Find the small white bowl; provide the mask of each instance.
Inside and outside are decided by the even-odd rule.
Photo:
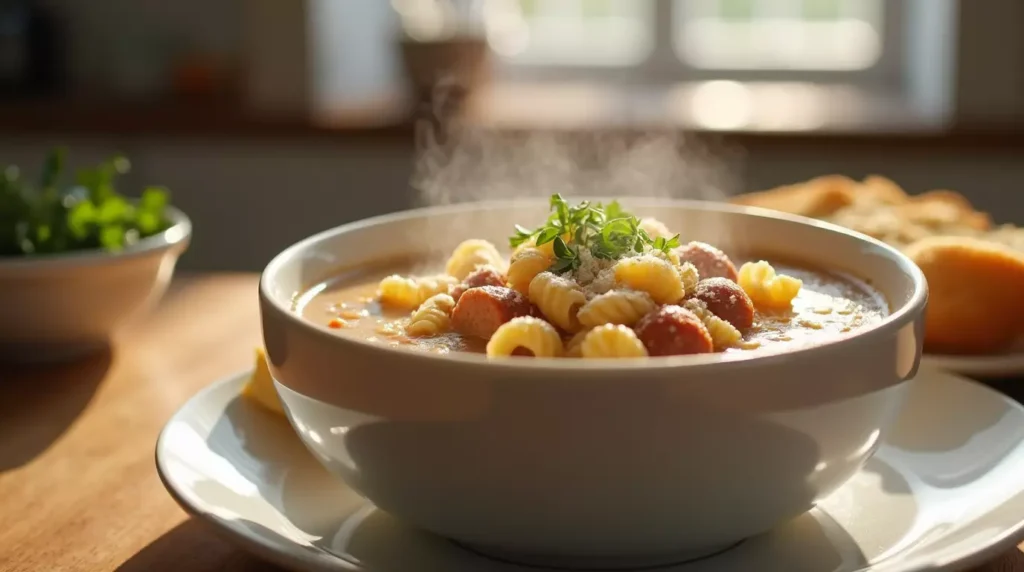
[[[178,209],[169,208],[169,215],[173,225],[160,234],[145,238],[121,251],[113,253],[97,249],[21,258],[0,258],[0,361],[47,362],[70,360],[105,347],[119,326],[160,299],[169,284],[178,258],[188,247],[192,231],[190,219]]]
[[[630,200],[626,206],[641,216],[655,215],[687,240],[704,240],[732,252],[774,257],[850,273],[871,281],[890,301],[893,313],[881,323],[813,347],[772,354],[753,352],[626,360],[521,359],[495,362],[474,354],[437,355],[400,350],[339,335],[296,314],[292,306],[296,295],[343,268],[404,254],[447,252],[463,238],[480,237],[502,244],[512,224],[544,220],[547,203],[478,203],[405,212],[346,225],[311,237],[283,251],[265,268],[260,287],[263,334],[271,369],[293,427],[323,465],[384,510],[419,527],[490,552],[525,560],[620,563],[625,566],[651,565],[712,552],[769,529],[805,511],[852,476],[873,453],[898,411],[920,359],[927,290],[923,275],[909,259],[884,244],[833,225],[751,208],[707,203]]]

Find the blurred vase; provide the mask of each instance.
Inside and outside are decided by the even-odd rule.
[[[469,92],[490,80],[492,69],[492,55],[485,33],[485,24],[482,9],[484,2],[472,0],[396,0],[392,3],[398,13],[401,25],[400,45],[402,60],[407,79],[418,96],[426,97],[441,84]]]
[[[489,81],[492,73],[492,61],[489,47],[485,39],[476,37],[453,37],[445,39],[423,41],[403,38],[401,42],[401,51],[404,66],[410,85],[418,97],[426,97],[442,85],[468,93]]]

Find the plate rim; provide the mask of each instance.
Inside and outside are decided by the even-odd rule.
[[[261,558],[290,570],[303,570],[358,572],[352,563],[321,548],[311,545],[312,551],[294,549],[295,542],[274,542],[250,534],[238,527],[232,526],[212,514],[193,505],[182,495],[169,477],[161,451],[165,449],[165,438],[169,428],[188,409],[218,390],[227,390],[232,386],[238,386],[231,392],[241,395],[240,389],[254,368],[246,368],[213,381],[198,391],[176,409],[161,429],[155,442],[154,459],[158,477],[165,490],[186,514],[198,518],[212,528],[220,537]],[[880,572],[933,572],[971,569],[992,561],[1003,552],[1017,547],[1024,538],[1024,512],[1013,526],[1006,527],[1001,533],[990,538],[974,551],[967,549],[954,552],[941,560],[931,559],[916,563],[912,560],[906,568],[890,567],[883,561],[862,570],[866,572],[876,569]],[[981,382],[967,377],[960,373],[923,362],[915,378],[904,383],[913,383],[925,376],[943,376],[953,382],[968,384],[1003,401],[1024,418],[1024,404]]]
[[[981,355],[930,354],[926,353],[922,355],[922,363],[947,372],[969,377],[974,376],[981,378],[1011,377],[1024,375],[1024,352],[1015,352],[1017,353]]]
[[[159,480],[171,497],[186,514],[198,518],[209,526],[222,538],[231,543],[235,543],[251,553],[285,569],[299,571],[311,568],[320,571],[358,571],[344,560],[314,546],[312,548],[319,553],[321,557],[316,557],[305,551],[291,549],[293,542],[275,543],[244,532],[236,527],[226,525],[212,514],[195,506],[180,493],[169,477],[161,451],[165,449],[164,441],[169,428],[186,410],[209,395],[219,390],[224,390],[230,386],[239,386],[238,396],[247,377],[252,375],[254,368],[247,368],[218,379],[199,390],[175,411],[160,430],[154,448],[154,459]],[[297,568],[298,564],[307,568]]]

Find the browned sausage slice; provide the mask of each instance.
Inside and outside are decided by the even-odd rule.
[[[484,286],[497,286],[502,287],[506,285],[506,277],[492,267],[486,266],[477,269],[467,276],[461,283],[452,288],[450,295],[457,301],[465,291],[474,288],[478,288]]]
[[[533,307],[525,296],[507,287],[491,286],[482,286],[466,290],[461,296],[452,313],[451,321],[453,329],[462,335],[489,339],[500,326],[516,317],[532,315]]]
[[[711,245],[702,242],[694,241],[679,247],[675,251],[682,262],[690,262],[696,267],[701,279],[717,277],[724,278],[735,282],[738,278],[737,269],[725,253]]]
[[[752,327],[754,315],[754,307],[750,298],[738,284],[725,278],[710,278],[699,282],[694,292],[693,297],[703,301],[711,312],[720,318],[728,322],[741,331]]]
[[[687,309],[674,305],[665,305],[642,318],[635,328],[635,332],[651,356],[663,356],[708,353],[713,352],[713,344],[711,336],[699,318]]]

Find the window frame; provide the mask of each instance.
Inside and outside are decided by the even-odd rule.
[[[676,50],[676,2],[685,0],[651,0],[650,12],[653,39],[651,52],[641,61],[633,65],[615,66],[524,64],[500,58],[497,65],[498,77],[505,80],[538,81],[596,81],[646,85],[668,85],[682,82],[716,80],[731,80],[743,82],[769,81],[776,82],[781,81],[854,84],[868,88],[889,90],[902,88],[907,50],[905,44],[908,4],[908,0],[883,0],[882,51],[880,58],[873,66],[860,70],[771,70],[704,69],[688,65]]]

